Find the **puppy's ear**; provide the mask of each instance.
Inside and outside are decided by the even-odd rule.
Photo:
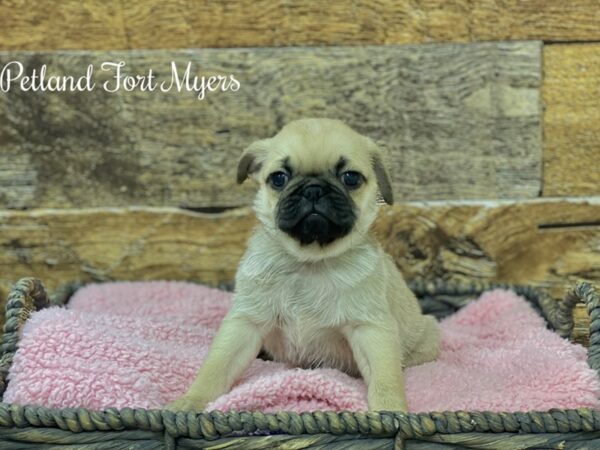
[[[237,169],[237,183],[240,184],[244,182],[248,177],[259,170],[262,163],[261,158],[266,150],[265,145],[265,141],[261,140],[253,143],[245,149],[240,158]]]
[[[380,192],[384,200],[387,204],[392,205],[393,203],[393,194],[391,182],[389,174],[384,164],[380,155],[375,155],[373,158],[373,166],[377,181]]]
[[[393,205],[393,193],[391,179],[385,164],[383,154],[383,150],[373,142],[375,149],[372,158],[372,163],[376,178],[379,189],[384,201],[389,205]]]

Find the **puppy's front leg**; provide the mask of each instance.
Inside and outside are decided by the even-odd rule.
[[[369,410],[407,411],[407,403],[405,395],[405,387],[402,357],[402,348],[398,340],[399,334],[393,324],[388,328],[372,324],[365,324],[354,327],[348,327],[344,332],[352,350],[357,365],[368,387],[368,402]]]
[[[207,404],[223,394],[229,391],[233,384],[256,357],[261,347],[263,337],[258,327],[247,318],[230,312],[224,319],[205,359],[193,383],[182,397],[169,404],[166,408],[173,411],[190,410],[203,410]]]

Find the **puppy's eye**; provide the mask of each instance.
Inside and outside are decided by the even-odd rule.
[[[361,184],[362,180],[362,176],[360,173],[353,171],[347,171],[342,174],[341,179],[344,184],[349,187],[354,188],[358,187]]]
[[[274,189],[281,189],[286,185],[289,180],[289,176],[287,173],[280,171],[272,173],[268,176],[268,181]]]

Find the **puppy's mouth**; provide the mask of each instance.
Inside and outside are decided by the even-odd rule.
[[[290,193],[282,196],[278,205],[277,220],[279,228],[299,241],[301,245],[308,245],[315,242],[322,246],[326,245],[348,234],[354,225],[355,215],[352,201],[343,191],[327,182],[320,180],[305,180]]]

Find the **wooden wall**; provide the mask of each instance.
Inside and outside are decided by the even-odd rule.
[[[201,102],[190,96],[89,93],[41,95],[13,92],[0,95],[0,290],[21,276],[39,275],[51,288],[66,280],[168,278],[221,282],[231,280],[254,220],[249,209],[253,188],[235,186],[232,167],[239,152],[253,139],[273,134],[286,120],[309,115],[339,117],[391,148],[395,193],[402,203],[382,210],[376,226],[377,233],[406,274],[519,282],[550,286],[558,296],[574,279],[600,280],[600,44],[600,8],[595,0],[516,0],[328,1],[326,12],[318,2],[269,0],[143,2],[19,0],[0,4],[0,63],[20,59],[31,67],[45,62],[57,73],[70,73],[90,61],[125,59],[135,71],[161,67],[170,60],[193,61],[199,73],[234,72],[243,82],[239,92],[210,96]]]

